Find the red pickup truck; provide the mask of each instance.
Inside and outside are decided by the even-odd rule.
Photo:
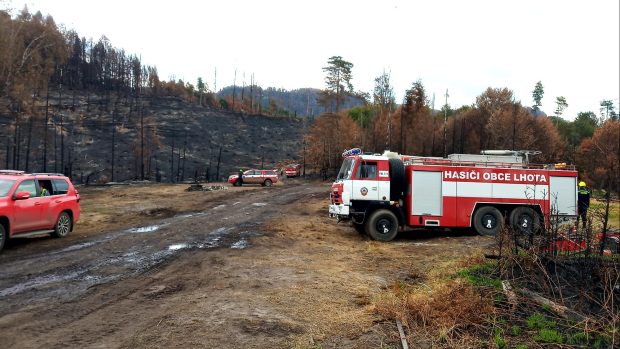
[[[243,172],[243,184],[260,184],[264,186],[270,186],[278,182],[278,175],[276,171],[270,170],[259,170],[251,169]],[[242,184],[238,182],[238,174],[229,175],[228,182],[234,186],[238,186]]]

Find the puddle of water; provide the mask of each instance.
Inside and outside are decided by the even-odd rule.
[[[412,244],[415,246],[438,246],[438,244],[427,243],[423,243],[417,242]]]
[[[233,206],[235,206],[241,203],[242,202],[237,202],[233,203]]]
[[[151,225],[153,226],[149,226],[134,228],[129,229],[128,231],[132,233],[144,233],[153,232],[159,229],[161,227],[157,225]]]
[[[213,210],[216,210],[221,209],[227,206],[226,204],[221,204],[223,205],[219,205],[213,208]]]
[[[252,206],[261,207],[265,206],[268,204],[266,203],[253,203]]]
[[[183,249],[189,248],[189,245],[186,243],[182,243],[178,244],[175,244],[168,246],[168,250],[173,251],[175,251]]]
[[[207,214],[206,212],[196,212],[192,213],[188,213],[174,216],[176,217],[174,218],[189,218],[194,217],[203,216]]]
[[[72,245],[65,248],[59,251],[60,252],[66,252],[73,251],[88,247],[95,245],[97,243],[94,241],[90,241],[92,242],[87,242],[79,244]]]
[[[85,272],[81,271],[77,271],[68,274],[62,275],[47,275],[35,278],[26,282],[20,283],[15,285],[11,287],[0,290],[0,297],[4,297],[12,295],[31,289],[57,282],[67,281],[70,280],[75,279]]]
[[[219,228],[214,231],[213,231],[208,235],[214,235],[221,234],[226,232],[231,228],[222,227],[220,228]]]
[[[230,248],[235,249],[244,249],[248,247],[248,243],[247,240],[243,239],[232,244]]]

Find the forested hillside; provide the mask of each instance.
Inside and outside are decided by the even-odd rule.
[[[269,87],[264,89],[259,86],[227,86],[217,93],[218,98],[225,98],[227,102],[231,102],[233,93],[238,104],[247,105],[253,97],[256,104],[260,104],[261,112],[271,115],[300,116],[314,117],[326,112],[332,112],[335,107],[335,102],[327,106],[319,104],[322,90],[312,88],[304,88],[291,90]],[[347,109],[366,104],[367,101],[362,97],[353,95],[347,95],[343,103],[342,108]],[[259,107],[256,105],[254,111]]]
[[[300,119],[262,115],[250,115],[237,112],[238,108],[222,108],[212,93],[199,84],[197,88],[182,81],[160,81],[155,67],[143,66],[138,57],[116,48],[104,37],[96,42],[82,38],[73,31],[61,32],[51,17],[44,17],[39,13],[32,15],[25,10],[14,18],[0,10],[0,167],[30,171],[63,172],[80,182],[102,182],[135,179],[178,181],[193,179],[220,179],[242,167],[274,167],[277,163],[297,158],[305,125]]]

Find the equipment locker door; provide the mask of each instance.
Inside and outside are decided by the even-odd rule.
[[[562,177],[550,176],[550,195],[551,215],[577,215],[577,192],[576,177]]]
[[[438,216],[442,216],[443,197],[442,190],[442,172],[428,171],[413,171],[412,176],[412,215]]]

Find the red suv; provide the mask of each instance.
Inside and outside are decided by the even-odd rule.
[[[278,181],[278,175],[276,171],[272,170],[258,170],[252,169],[244,172],[243,175],[243,184],[260,184],[264,186],[270,186]],[[229,176],[228,182],[235,186],[239,186],[238,179],[238,174],[234,174]]]
[[[72,231],[74,223],[79,219],[80,211],[79,201],[80,197],[78,192],[67,177],[61,174],[41,173],[27,174],[22,171],[0,170],[0,251],[9,237],[26,237],[50,233],[56,237],[64,237]]]

